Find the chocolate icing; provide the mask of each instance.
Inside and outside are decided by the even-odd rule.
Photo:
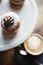
[[[7,28],[12,25],[14,24],[14,18],[9,16],[5,17],[3,20],[4,22],[4,26]]]
[[[20,27],[20,22],[19,21],[15,22],[14,18],[10,16],[7,16],[3,18],[1,22],[1,24],[2,28],[8,32],[15,31]],[[16,18],[16,20],[17,20],[17,19]]]

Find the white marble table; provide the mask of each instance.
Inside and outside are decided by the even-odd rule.
[[[38,20],[37,24],[33,33],[36,32],[34,33],[38,33],[43,36],[43,0],[36,0],[36,2],[38,6]]]

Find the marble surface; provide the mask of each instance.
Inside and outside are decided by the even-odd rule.
[[[36,26],[33,32],[34,33],[38,33],[43,36],[43,0],[36,0],[36,1],[38,8],[38,21]]]

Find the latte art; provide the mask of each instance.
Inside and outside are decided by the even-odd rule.
[[[42,53],[43,51],[43,41],[42,37],[38,34],[34,34],[30,36],[29,39],[24,42],[24,46],[27,52],[33,55],[38,55]]]
[[[29,38],[28,43],[29,47],[33,50],[38,48],[40,45],[41,40],[35,36],[33,36]]]

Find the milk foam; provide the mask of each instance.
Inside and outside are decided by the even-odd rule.
[[[28,43],[28,44],[31,49],[37,49],[40,45],[40,39],[38,37],[34,36],[33,36],[29,38]]]

